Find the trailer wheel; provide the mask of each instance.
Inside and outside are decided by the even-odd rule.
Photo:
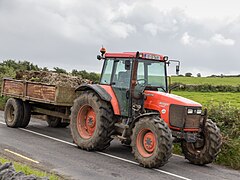
[[[222,142],[222,137],[219,129],[209,118],[206,122],[206,123],[203,135],[203,141],[199,143],[189,143],[185,141],[184,140],[181,144],[182,148],[183,155],[184,154],[186,159],[188,159],[191,163],[199,165],[202,165],[210,163],[214,161],[217,155],[220,151],[221,146]]]
[[[5,107],[4,116],[6,124],[9,127],[16,128],[20,126],[22,122],[23,114],[23,105],[22,100],[18,99],[17,99],[12,98],[8,99],[6,104]]]
[[[74,141],[81,149],[90,150],[103,150],[107,148],[112,140],[111,136],[114,131],[114,126],[113,113],[111,105],[105,101],[104,101],[95,93],[91,91],[87,91],[82,94],[74,101],[74,105],[71,109],[71,116],[70,127],[72,136]]]
[[[27,127],[30,121],[31,117],[31,106],[29,102],[25,101],[24,103],[23,101],[23,118],[21,124],[20,123],[19,127],[23,128]]]
[[[61,122],[61,118],[51,116],[47,116],[47,122],[49,127],[58,128],[59,127],[63,128],[67,127],[70,123],[66,122]]]
[[[171,157],[172,151],[172,135],[170,130],[166,123],[161,119],[157,116],[146,116],[142,118],[135,124],[131,138],[132,153],[133,153],[135,158],[142,166],[150,168],[153,168],[162,166],[167,163],[169,158]]]

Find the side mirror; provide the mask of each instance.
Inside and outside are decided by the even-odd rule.
[[[178,60],[168,60],[166,63],[169,67],[170,63],[170,62],[174,62],[177,63],[176,68],[176,74],[179,75],[180,67],[180,61]]]
[[[126,60],[125,63],[125,70],[130,70],[130,66],[131,66],[130,60]]]
[[[102,56],[101,55],[97,55],[97,59],[100,60],[102,59]]]
[[[179,75],[179,71],[180,71],[179,65],[177,65],[176,68],[176,74]]]

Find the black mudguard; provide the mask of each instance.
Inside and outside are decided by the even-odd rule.
[[[77,91],[81,91],[92,90],[96,92],[102,100],[109,102],[110,102],[112,98],[105,89],[103,89],[100,85],[96,84],[84,84],[79,86],[75,89],[75,93]]]
[[[142,114],[139,116],[138,116],[133,120],[135,124],[141,117],[147,116],[150,116],[155,115],[160,116],[160,113],[156,112],[149,112],[151,113],[146,113]]]

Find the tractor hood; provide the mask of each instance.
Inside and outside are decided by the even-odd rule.
[[[146,90],[145,93],[147,97],[146,101],[145,102],[145,106],[149,106],[149,105],[153,106],[168,107],[172,104],[184,106],[197,107],[202,107],[202,105],[201,104],[183,97],[177,95],[161,92],[156,91],[152,91]]]

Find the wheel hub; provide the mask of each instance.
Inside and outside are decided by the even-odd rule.
[[[144,147],[146,150],[147,151],[151,153],[151,151],[152,153],[155,147],[155,138],[153,133],[151,132],[149,132],[145,134],[143,142],[144,142]]]
[[[13,106],[11,106],[8,114],[8,120],[9,122],[13,122],[15,114],[15,110],[14,110]]]
[[[95,131],[96,125],[96,116],[95,112],[92,107],[88,105],[85,105],[81,107],[78,113],[77,121],[77,125],[78,131],[80,135],[81,136],[85,139],[88,139],[92,137]]]
[[[155,149],[157,144],[155,135],[154,134],[151,130],[147,128],[148,129],[143,129],[139,131],[138,136],[137,134],[136,144],[138,151],[142,156],[146,158],[147,157],[153,156],[152,155]]]

